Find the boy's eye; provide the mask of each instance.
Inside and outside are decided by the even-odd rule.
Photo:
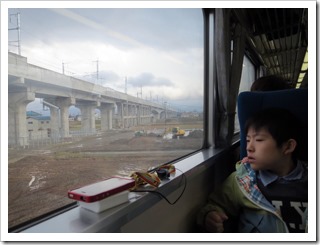
[[[255,140],[259,142],[264,141],[264,139],[257,139]]]

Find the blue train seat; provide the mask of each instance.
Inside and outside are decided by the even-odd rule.
[[[240,157],[241,159],[247,155],[246,146],[246,142],[245,123],[248,118],[254,113],[260,110],[267,108],[274,107],[278,107],[286,109],[290,111],[299,118],[302,124],[302,139],[300,153],[300,159],[304,161],[308,160],[308,89],[289,89],[287,90],[272,91],[260,92],[243,92],[239,94],[238,99],[238,114],[240,129]]]

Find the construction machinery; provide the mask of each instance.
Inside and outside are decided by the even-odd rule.
[[[172,130],[173,138],[177,138],[179,136],[184,136],[185,134],[185,130],[181,129],[178,127],[173,127]]]

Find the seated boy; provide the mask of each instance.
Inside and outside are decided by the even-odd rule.
[[[287,110],[276,108],[271,108],[259,112],[252,117],[246,122],[247,146],[247,157],[236,164],[236,171],[232,173],[216,191],[210,195],[208,204],[201,210],[197,218],[197,222],[206,232],[224,232],[224,222],[230,218],[236,218],[238,221],[238,232],[305,232],[306,224],[306,218],[308,199],[308,179],[307,168],[302,162],[297,159],[297,152],[300,138],[298,134],[301,130],[298,119]]]

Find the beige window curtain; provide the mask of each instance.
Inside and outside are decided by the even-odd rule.
[[[237,98],[241,76],[243,61],[245,46],[245,42],[244,29],[238,24],[234,27],[234,31],[232,37],[230,35],[230,9],[216,9],[215,14],[215,33],[214,37],[215,43],[215,59],[217,75],[217,82],[216,86],[217,92],[217,126],[216,139],[215,143],[216,147],[221,147],[230,145],[234,132],[234,128],[236,105]],[[231,39],[233,42],[233,53],[231,58]]]

